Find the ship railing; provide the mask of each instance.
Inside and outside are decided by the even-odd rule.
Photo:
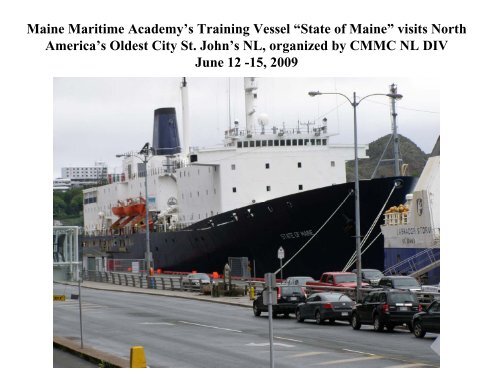
[[[384,225],[388,226],[399,225],[407,225],[408,223],[409,212],[408,211],[400,213],[401,212],[395,212],[385,213],[384,216]]]
[[[440,260],[440,248],[428,248],[412,256],[407,258],[383,271],[384,275],[406,275],[415,272]]]

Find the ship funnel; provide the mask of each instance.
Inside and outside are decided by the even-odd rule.
[[[155,110],[154,115],[153,147],[153,153],[156,155],[173,155],[181,152],[176,116],[176,112],[175,108],[160,108]]]

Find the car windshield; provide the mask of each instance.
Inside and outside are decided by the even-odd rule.
[[[383,277],[383,274],[379,271],[375,270],[372,270],[368,271],[364,271],[363,274],[365,278],[370,279],[375,279]]]
[[[352,274],[352,275],[347,274],[349,275],[339,275],[335,276],[335,279],[336,283],[341,283],[356,282],[356,275]]]
[[[309,281],[313,281],[315,280],[311,277],[293,277],[287,279],[287,284],[292,285],[304,285]]]
[[[352,301],[349,297],[344,294],[338,293],[329,293],[327,294],[323,294],[323,299],[326,301],[330,301],[335,302],[339,301],[344,302],[352,302]]]
[[[398,288],[401,287],[420,287],[420,286],[416,280],[412,278],[402,278],[400,279],[394,279],[394,287]]]
[[[301,287],[297,286],[285,286],[283,287],[282,288],[282,293],[283,295],[287,295],[300,294],[300,295],[304,294],[303,290]]]
[[[208,275],[206,274],[194,274],[189,276],[194,279],[209,280],[210,279]]]
[[[417,298],[415,294],[411,293],[390,293],[389,296],[389,301],[392,303],[409,303],[409,302],[413,303],[417,303]]]

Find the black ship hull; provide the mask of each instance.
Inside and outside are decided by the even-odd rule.
[[[345,183],[312,190],[286,196],[229,211],[198,222],[182,230],[150,233],[150,246],[155,268],[173,271],[221,272],[230,257],[247,257],[259,278],[266,272],[274,272],[281,266],[276,252],[281,246],[285,251],[284,264],[304,246],[346,198],[345,202],[312,240],[283,270],[284,277],[295,275],[318,277],[325,271],[338,271],[343,269],[355,251],[354,183]],[[360,180],[361,237],[366,234],[381,210],[405,201],[405,196],[413,190],[417,178],[409,177]],[[146,245],[145,233],[135,233],[128,235],[82,236],[80,242],[84,256],[104,252],[108,258],[121,259],[143,259]],[[379,236],[362,257],[362,268],[384,269],[383,237]],[[369,245],[379,232],[383,217],[381,216],[365,245]],[[402,184],[394,190],[388,202],[384,205],[397,179]]]

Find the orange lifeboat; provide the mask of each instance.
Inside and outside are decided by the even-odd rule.
[[[144,215],[145,211],[145,202],[144,198],[140,197],[138,202],[136,201],[131,200],[131,199],[127,200],[127,205],[123,207],[125,215],[130,216]]]
[[[118,205],[114,207],[112,207],[112,210],[113,214],[121,218],[127,216],[124,209],[125,209],[122,202],[120,201],[118,201]]]

